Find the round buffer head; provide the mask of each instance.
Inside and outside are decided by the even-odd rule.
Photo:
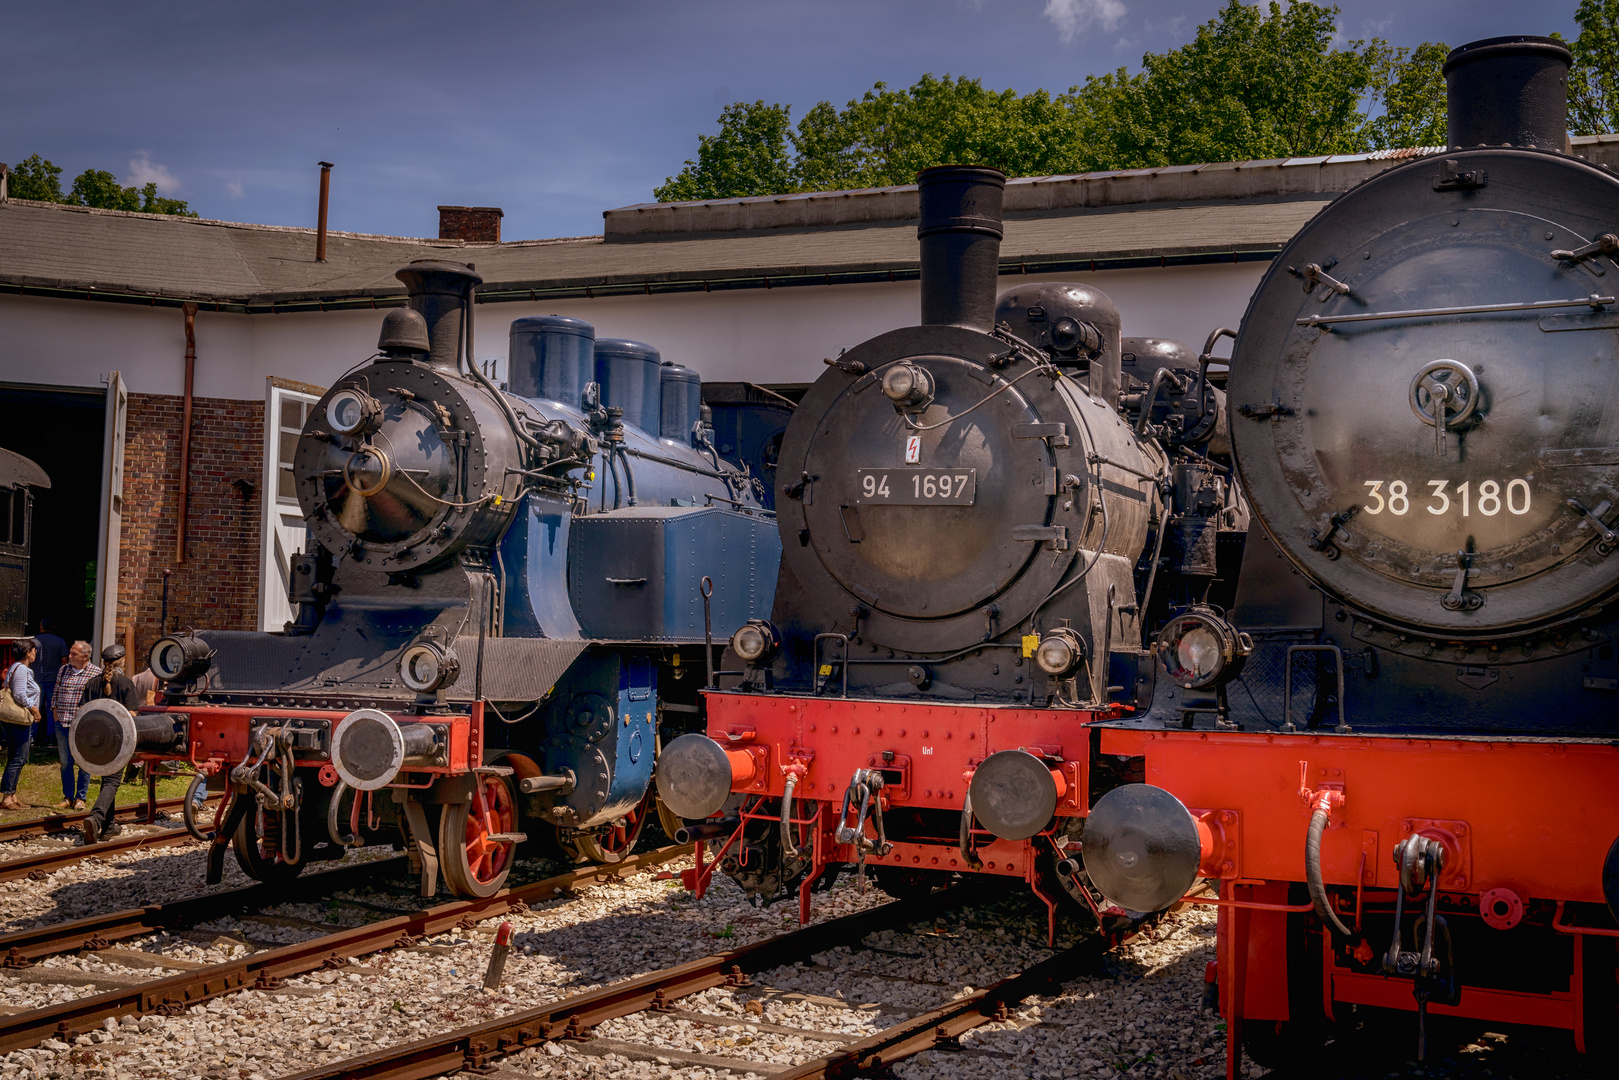
[[[983,826],[1000,839],[1015,841],[1025,840],[1039,833],[1050,821],[1055,810],[1058,794],[1050,769],[1041,759],[1023,750],[1003,750],[990,755],[974,771],[969,790],[974,815]]]
[[[387,714],[373,708],[363,708],[350,713],[339,722],[332,736],[332,764],[343,781],[352,789],[363,791],[376,790],[391,782],[403,766],[406,753],[404,737],[398,724]]]
[[[702,820],[719,811],[731,794],[732,768],[724,749],[707,735],[695,732],[682,735],[663,747],[656,766],[656,782],[659,796],[668,808],[683,819]]]
[[[1146,784],[1128,784],[1110,791],[1095,803],[1085,823],[1082,848],[1085,871],[1107,899],[1130,912],[1161,911],[1176,902],[1196,880],[1202,851],[1196,824],[1188,809],[1168,791]]]
[[[97,699],[82,706],[76,714],[70,729],[70,745],[73,758],[84,771],[98,777],[121,773],[135,753],[137,736],[134,718],[125,706],[113,699]]]

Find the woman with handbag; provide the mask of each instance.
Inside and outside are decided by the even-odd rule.
[[[8,760],[0,781],[0,809],[24,809],[15,794],[23,765],[28,761],[35,721],[40,718],[40,690],[30,666],[38,654],[38,644],[32,639],[25,639],[16,646],[17,659],[0,677],[0,728]]]

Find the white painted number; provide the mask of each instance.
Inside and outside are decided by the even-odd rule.
[[[863,492],[866,497],[883,496],[885,497],[889,495],[888,479],[886,474],[880,477],[867,473],[862,478],[862,484]]]
[[[1511,515],[1522,516],[1529,512],[1531,504],[1531,489],[1526,478],[1513,478],[1506,482],[1504,497],[1501,482],[1493,479],[1480,482],[1475,491],[1470,481],[1460,482],[1454,489],[1463,518],[1469,517],[1475,509],[1482,516],[1497,516],[1504,507]],[[1400,480],[1388,481],[1370,480],[1364,482],[1370,502],[1363,504],[1362,509],[1366,514],[1377,515],[1386,510],[1397,516],[1402,516],[1410,510],[1407,482]],[[1426,481],[1433,503],[1425,507],[1429,514],[1444,515],[1451,511],[1455,504],[1446,490],[1450,482],[1443,480]],[[1387,497],[1383,494],[1386,483]]]

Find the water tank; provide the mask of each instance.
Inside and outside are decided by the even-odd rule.
[[[519,318],[511,323],[509,343],[508,387],[515,395],[558,402],[578,408],[585,384],[595,379],[595,332],[592,325],[582,320],[564,316],[548,315]]]
[[[693,370],[671,362],[664,362],[661,368],[661,434],[664,438],[690,443],[693,429],[701,417],[701,377]]]
[[[600,339],[595,342],[595,378],[601,387],[601,402],[604,407],[622,408],[624,422],[653,435],[661,430],[662,400],[660,371],[661,361],[659,352],[650,345],[622,339]]]

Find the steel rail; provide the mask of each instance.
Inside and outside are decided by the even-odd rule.
[[[959,887],[935,893],[920,901],[898,901],[546,1004],[417,1041],[404,1043],[281,1078],[285,1080],[421,1080],[466,1069],[485,1070],[497,1059],[558,1039],[588,1039],[591,1028],[609,1020],[646,1011],[665,1012],[675,1000],[719,986],[747,986],[749,975],[798,961],[819,952],[858,941],[870,932],[919,921],[963,898]]]
[[[50,815],[43,817],[0,823],[0,843],[38,838],[49,832],[72,829],[90,816],[88,810]],[[115,807],[113,820],[127,823],[133,821],[143,823],[146,804],[142,803]],[[184,799],[177,798],[158,801],[157,809],[163,812],[180,809]]]
[[[286,978],[329,967],[342,966],[347,959],[414,943],[421,938],[517,911],[563,892],[638,872],[691,852],[690,845],[668,847],[632,856],[616,864],[581,868],[487,897],[456,901],[183,973],[0,1018],[0,1053],[35,1045],[52,1036],[69,1041],[113,1016],[159,1012],[179,1016],[189,1007],[219,995],[248,988],[274,989]]]
[[[159,930],[198,923],[360,885],[402,865],[406,857],[402,855],[351,864],[308,875],[286,884],[261,884],[51,924],[0,935],[0,968],[23,968],[40,959],[84,949],[104,949],[116,941],[142,936]]]
[[[953,1000],[937,1008],[909,1018],[832,1054],[771,1075],[771,1080],[838,1080],[866,1074],[879,1075],[898,1061],[935,1048],[961,1049],[957,1041],[963,1033],[988,1023],[1010,1019],[1009,1008],[1031,996],[1053,992],[1061,982],[1092,971],[1109,947],[1106,939],[1098,935],[977,992]]]
[[[122,854],[145,848],[152,848],[198,842],[183,828],[157,833],[149,833],[119,838],[95,844],[72,847],[25,857],[0,861],[0,882],[26,876],[43,878],[46,874],[91,857]]]

